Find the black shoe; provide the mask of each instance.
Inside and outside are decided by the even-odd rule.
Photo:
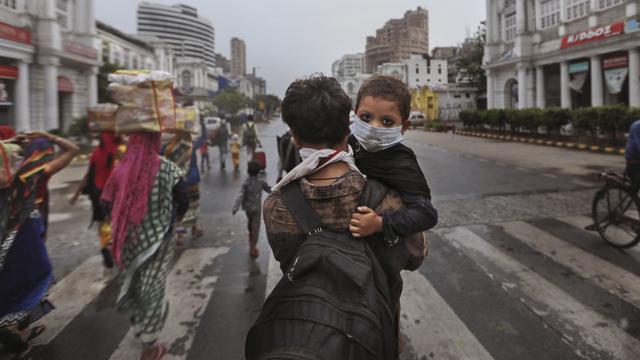
[[[104,248],[100,250],[103,257],[103,262],[104,266],[108,269],[112,269],[114,266],[114,264],[112,256],[110,252],[107,248]]]

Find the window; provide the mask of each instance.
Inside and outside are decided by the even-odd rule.
[[[353,83],[349,83],[348,86],[348,93],[350,94],[354,94],[355,92],[355,85]]]
[[[622,0],[598,0],[597,3],[598,10],[602,10],[616,6],[623,4],[626,1]]]
[[[133,69],[137,69],[139,68],[139,64],[138,57],[134,55],[133,57],[132,66]]]
[[[416,69],[414,70],[416,70],[416,74],[419,74],[419,67],[420,66],[416,65]]]
[[[71,21],[72,16],[70,16],[70,0],[56,0],[56,13],[57,19],[61,27],[66,30],[71,28],[70,19]]]
[[[541,29],[543,29],[555,26],[559,24],[561,11],[560,6],[560,0],[540,0],[540,25]]]
[[[191,87],[192,85],[192,75],[190,71],[186,70],[184,70],[181,75],[182,87]]]
[[[13,10],[17,10],[17,7],[16,0],[0,0],[0,7],[8,8]]]
[[[590,6],[591,0],[566,0],[567,8],[567,20],[572,20],[580,18],[588,15]]]
[[[504,25],[505,37],[505,41],[511,41],[515,38],[516,32],[516,13],[512,13],[510,14],[505,16]]]

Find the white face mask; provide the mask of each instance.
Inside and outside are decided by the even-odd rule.
[[[402,126],[391,128],[377,128],[370,125],[356,116],[353,116],[350,128],[352,133],[364,149],[370,152],[376,152],[385,150],[404,141],[405,139],[402,133]]]

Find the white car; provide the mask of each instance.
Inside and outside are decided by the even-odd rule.
[[[220,127],[221,123],[221,118],[217,117],[205,117],[204,121],[205,127],[205,128],[208,133],[217,131]]]
[[[409,118],[410,126],[415,129],[418,126],[424,126],[426,123],[426,118],[424,114],[420,112],[411,112]]]

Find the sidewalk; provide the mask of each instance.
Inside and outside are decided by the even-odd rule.
[[[590,176],[603,171],[610,171],[623,172],[625,165],[625,160],[623,156],[618,156],[559,148],[534,145],[516,142],[507,142],[496,140],[458,135],[451,133],[440,133],[412,130],[404,134],[408,140],[407,144],[411,147],[418,146],[431,146],[447,150],[451,152],[492,160],[514,166],[578,176]]]

